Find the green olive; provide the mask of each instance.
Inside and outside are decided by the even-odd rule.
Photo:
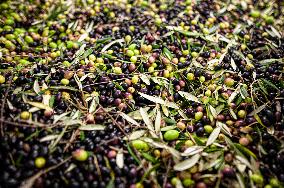
[[[226,86],[231,87],[234,85],[234,79],[230,78],[225,78],[224,83]]]
[[[129,57],[131,57],[135,55],[134,53],[135,52],[131,50],[127,50],[126,55]]]
[[[238,117],[243,118],[245,118],[246,115],[246,111],[244,110],[239,110],[238,113]]]
[[[179,135],[179,132],[176,130],[169,130],[165,132],[164,137],[165,140],[170,141],[178,139]]]
[[[5,82],[5,77],[2,75],[0,75],[0,84],[6,83]]]
[[[203,112],[196,112],[195,115],[195,120],[199,121],[200,120],[201,120],[203,116]]]
[[[86,161],[88,157],[88,152],[83,149],[78,149],[72,153],[73,158],[78,161]]]
[[[119,67],[114,67],[113,70],[114,73],[117,74],[122,74],[122,69]]]
[[[182,181],[184,182],[182,182],[185,187],[189,187],[194,185],[195,184],[194,180],[190,179],[191,178],[187,178]]]
[[[259,174],[252,174],[250,177],[252,181],[256,183],[257,184],[262,184],[264,180],[263,181],[263,177]]]
[[[20,118],[24,120],[28,120],[30,117],[30,113],[27,111],[23,111],[22,113],[21,111]]]
[[[29,44],[34,42],[33,38],[30,36],[25,36],[25,42],[27,42]]]
[[[149,147],[147,143],[141,140],[136,140],[132,141],[132,146],[136,149],[142,151],[148,151],[149,149]]]
[[[69,80],[64,78],[61,80],[61,84],[64,85],[68,85],[69,84]]]
[[[46,159],[43,157],[38,157],[34,160],[36,161],[34,162],[36,167],[39,168],[43,168],[44,167],[46,163]]]
[[[253,18],[259,18],[260,16],[260,12],[258,10],[254,10],[250,13]]]
[[[132,56],[130,59],[131,62],[136,63],[138,59],[137,56]]]

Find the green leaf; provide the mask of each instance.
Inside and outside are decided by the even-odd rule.
[[[237,143],[233,144],[237,147],[235,148],[238,148],[241,152],[247,156],[252,156],[255,160],[257,158],[255,154],[250,150],[244,146],[240,144]]]
[[[132,157],[137,163],[139,165],[140,165],[140,161],[134,153],[131,148],[129,144],[127,144],[127,149],[129,153]]]
[[[151,155],[145,152],[142,152],[142,156],[147,160],[155,164],[156,162],[157,164],[157,159],[154,159],[156,158]]]
[[[277,90],[279,90],[274,84],[267,80],[263,78],[261,80],[267,85]]]
[[[107,188],[115,188],[114,180],[112,178],[108,183],[106,187]]]
[[[82,56],[81,59],[85,59],[86,58],[91,54],[92,54],[93,50],[94,49],[89,48],[91,49],[86,50]]]
[[[172,60],[173,56],[173,55],[165,46],[163,49],[163,52],[168,59],[171,60]]]

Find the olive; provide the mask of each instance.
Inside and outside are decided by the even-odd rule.
[[[73,158],[78,161],[86,161],[88,157],[88,152],[83,149],[79,149],[75,150],[72,154]]]
[[[37,157],[35,160],[35,166],[38,168],[43,168],[44,167],[46,163],[46,159],[42,157]]]
[[[169,130],[165,132],[164,137],[165,140],[170,141],[178,139],[179,135],[179,132],[176,130]]]

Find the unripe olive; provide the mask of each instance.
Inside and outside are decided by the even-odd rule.
[[[88,152],[83,149],[78,149],[72,153],[73,158],[78,161],[86,161],[88,157]]]
[[[24,120],[28,120],[30,117],[30,113],[27,111],[23,111],[22,113],[21,111],[20,118]]]
[[[69,84],[69,80],[64,78],[64,79],[61,80],[61,84],[64,85],[68,85]]]
[[[5,77],[1,75],[0,76],[0,84],[6,83],[5,82]]]
[[[44,167],[46,163],[46,159],[43,157],[38,157],[34,160],[36,161],[34,162],[36,167],[39,168],[40,168]]]
[[[176,140],[179,136],[179,132],[176,130],[168,130],[164,135],[164,139],[168,141]]]
[[[203,116],[203,112],[196,112],[195,115],[195,120],[199,121],[200,120],[201,120]]]
[[[134,140],[133,142],[132,140],[132,145],[135,149],[143,151],[148,151],[149,149],[149,145],[145,142],[141,140]]]
[[[232,87],[234,84],[234,80],[231,78],[227,78],[224,80],[224,84],[229,87]]]

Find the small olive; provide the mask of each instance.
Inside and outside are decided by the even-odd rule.
[[[195,115],[195,120],[199,121],[200,120],[201,120],[203,116],[203,112],[196,112]]]
[[[36,167],[39,168],[40,168],[44,167],[46,163],[46,159],[43,157],[38,157],[34,160],[36,161],[34,162]]]
[[[73,158],[78,161],[83,161],[87,160],[88,156],[88,152],[83,149],[78,149],[72,153]]]
[[[176,130],[168,130],[164,135],[164,139],[168,141],[176,140],[179,136],[179,132]]]
[[[20,115],[21,119],[25,120],[29,119],[30,115],[31,114],[27,111],[23,111],[23,113],[22,111]]]

